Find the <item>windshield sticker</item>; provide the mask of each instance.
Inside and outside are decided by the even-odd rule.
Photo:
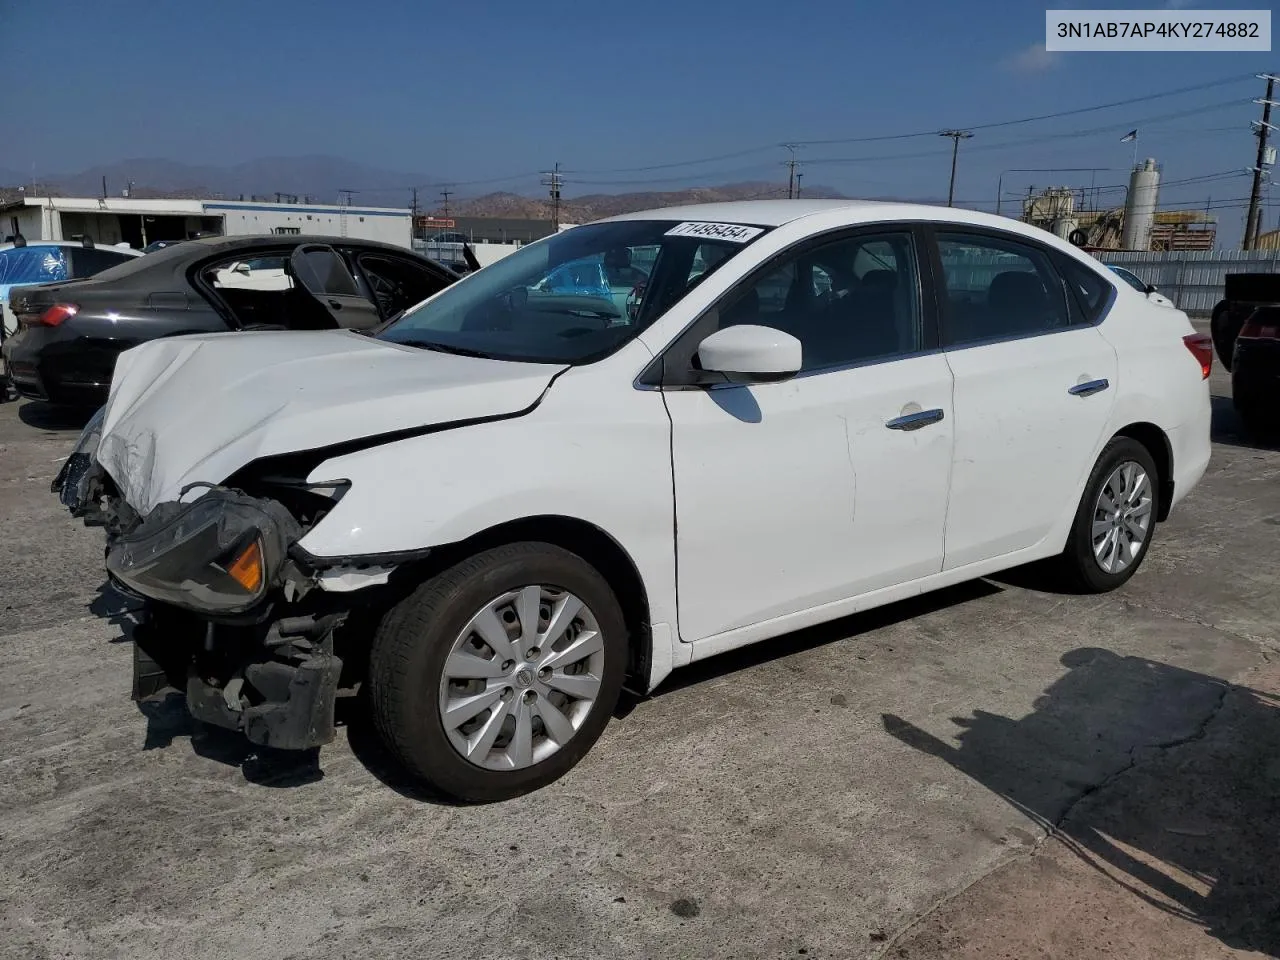
[[[721,240],[738,243],[746,243],[764,232],[763,228],[729,223],[705,222],[684,222],[666,232],[666,236],[690,236]]]

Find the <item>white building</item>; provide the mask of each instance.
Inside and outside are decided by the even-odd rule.
[[[409,248],[411,244],[411,210],[405,209],[254,201],[111,198],[28,197],[0,206],[0,241],[19,233],[29,241],[77,239],[86,235],[99,245],[127,244],[139,249],[156,240],[185,240],[200,235],[316,234],[376,240]]]

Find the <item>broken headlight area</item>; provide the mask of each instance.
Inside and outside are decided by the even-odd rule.
[[[110,578],[126,592],[184,609],[215,616],[244,614],[261,604],[272,590],[283,584],[289,546],[303,533],[300,524],[284,505],[274,500],[251,497],[237,491],[216,486],[191,503],[171,502],[159,505],[141,522],[109,543],[105,564]]]
[[[73,449],[51,484],[51,491],[59,496],[60,502],[70,510],[73,516],[84,519],[87,525],[98,525],[102,523],[101,499],[107,492],[106,487],[107,477],[95,458],[101,438],[106,407],[98,410],[85,426]]]

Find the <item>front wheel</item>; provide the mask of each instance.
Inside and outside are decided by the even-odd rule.
[[[1089,478],[1060,561],[1060,567],[1070,586],[1083,592],[1098,593],[1116,589],[1132,577],[1145,557],[1155,531],[1159,480],[1158,472],[1150,453],[1143,445],[1128,437],[1115,437],[1105,446]]]
[[[574,766],[603,732],[621,691],[627,652],[626,625],[619,604],[605,579],[581,557],[548,543],[516,543],[484,551],[435,576],[389,612],[378,629],[371,652],[370,690],[374,721],[384,742],[412,775],[437,791],[463,801],[484,802],[513,798],[553,782]]]

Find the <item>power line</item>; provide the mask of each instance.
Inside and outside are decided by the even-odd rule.
[[[1241,82],[1251,79],[1253,75],[1236,75],[1204,83],[1101,104],[1010,120],[968,125],[966,129],[971,131],[993,129],[1036,122],[1103,110],[1190,93]],[[884,141],[938,135],[937,129],[882,136],[841,138],[818,140],[795,141],[806,145]]]
[[[1033,116],[981,124],[970,124],[965,127],[971,131],[993,129],[1055,119],[1172,97],[1242,82],[1251,78],[1250,74],[1241,74],[1199,84],[1111,102]],[[630,167],[569,169],[567,173],[592,175],[618,173],[646,172],[734,159],[776,149],[776,144],[756,146],[718,155]],[[859,137],[801,140],[790,141],[795,145],[801,146],[880,142],[908,139],[938,135],[937,128],[905,133]]]

